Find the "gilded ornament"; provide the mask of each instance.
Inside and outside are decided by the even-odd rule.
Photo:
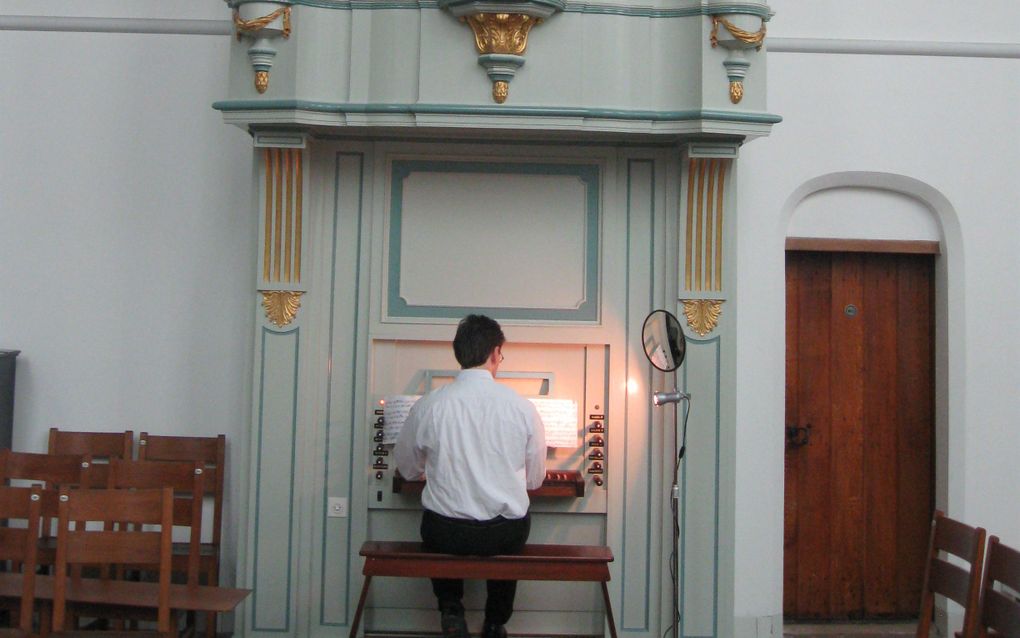
[[[684,307],[684,314],[691,329],[702,337],[713,331],[717,325],[721,312],[723,300],[705,299],[681,299]]]
[[[744,92],[742,82],[738,81],[731,81],[729,87],[729,92],[731,103],[738,104],[742,99]]]
[[[276,326],[281,328],[290,324],[294,319],[301,304],[300,299],[304,293],[300,291],[265,291],[260,291],[263,297],[262,305],[265,311],[267,319]]]
[[[528,36],[531,28],[541,22],[540,18],[522,14],[502,13],[480,13],[463,17],[472,29],[478,51],[483,54],[501,54],[522,55],[526,49]]]
[[[233,20],[236,30],[236,36],[239,42],[243,34],[250,34],[262,30],[271,23],[281,17],[283,18],[283,26],[281,34],[284,38],[289,38],[291,30],[291,7],[287,6],[261,17],[248,20],[241,19],[239,11],[236,8],[233,13]]]
[[[509,84],[505,81],[495,81],[493,84],[492,95],[495,102],[499,104],[503,104],[508,96]]]
[[[760,29],[756,32],[751,32],[741,29],[726,19],[718,16],[712,16],[713,25],[710,36],[710,41],[713,48],[717,47],[719,43],[718,38],[718,29],[720,24],[737,40],[745,44],[753,46],[758,50],[762,48],[766,35],[766,26],[763,20]]]
[[[256,70],[254,78],[254,85],[258,93],[262,94],[265,93],[268,88],[269,82],[269,71],[261,70]]]

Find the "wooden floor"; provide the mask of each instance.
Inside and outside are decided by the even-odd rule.
[[[811,624],[805,623],[792,623],[786,622],[784,626],[784,636],[790,638],[907,638],[915,635],[916,629],[916,622],[890,623]]]

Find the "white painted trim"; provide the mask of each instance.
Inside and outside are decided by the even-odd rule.
[[[232,26],[229,20],[189,20],[142,18],[73,17],[26,15],[0,15],[0,31],[47,31],[70,32],[123,33],[192,35],[231,35]]]
[[[793,53],[851,54],[878,55],[904,55],[979,58],[993,58],[1020,59],[1020,43],[985,43],[873,40],[832,39],[810,38],[785,38],[769,37],[767,43],[769,52]]]

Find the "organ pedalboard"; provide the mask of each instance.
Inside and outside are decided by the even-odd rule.
[[[591,414],[584,435],[585,462],[587,466],[587,474],[592,475],[594,484],[600,487],[604,485],[606,468],[605,451],[605,422],[603,414]],[[572,498],[584,497],[585,492],[585,479],[581,471],[556,469],[547,471],[542,486],[528,492],[531,497]],[[385,471],[389,468],[390,447],[383,443],[385,422],[382,409],[375,409],[374,416],[371,457],[375,480],[380,481],[385,479]],[[393,473],[392,491],[399,494],[414,495],[420,494],[424,488],[425,480],[410,480],[401,476],[395,469]]]

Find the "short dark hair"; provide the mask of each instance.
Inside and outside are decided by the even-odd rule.
[[[471,314],[463,318],[459,323],[453,343],[454,354],[458,362],[464,369],[477,367],[484,364],[494,350],[505,343],[505,337],[498,322],[484,315]]]

